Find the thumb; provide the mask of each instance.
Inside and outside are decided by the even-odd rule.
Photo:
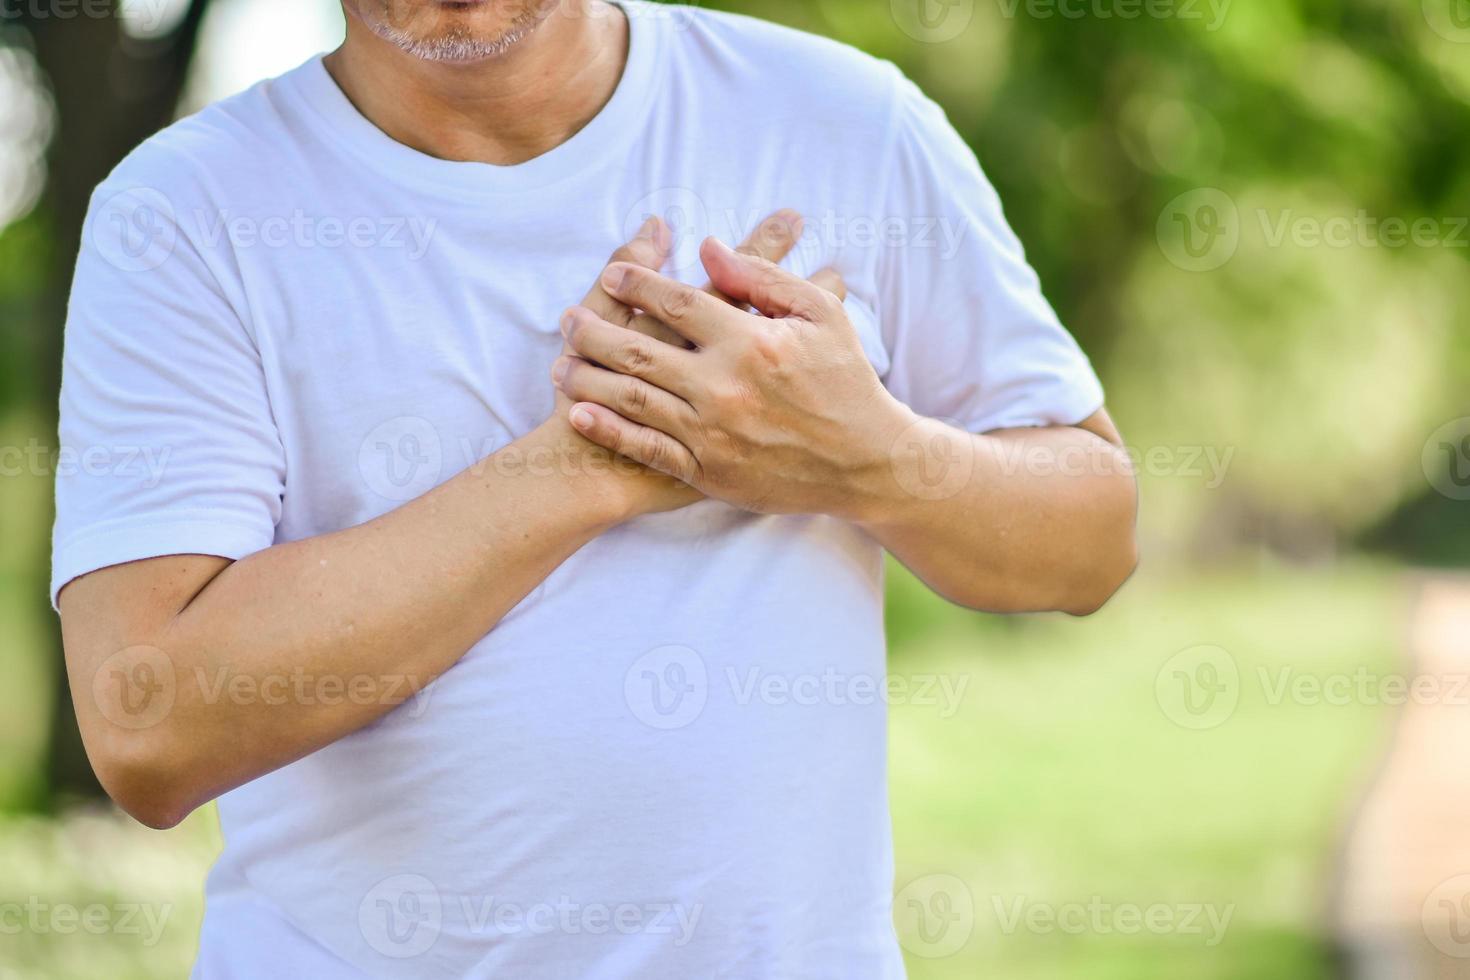
[[[762,315],[774,318],[794,316],[806,319],[816,319],[824,297],[831,298],[821,287],[812,284],[760,257],[737,252],[714,238],[708,238],[702,243],[700,255],[713,287],[733,301],[751,306]]]

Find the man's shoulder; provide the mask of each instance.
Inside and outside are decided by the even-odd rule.
[[[894,65],[837,40],[742,14],[691,7],[673,7],[658,15],[671,21],[676,51],[690,61],[687,67],[716,73],[715,84],[730,87],[734,95],[768,95],[779,111],[842,117],[847,123],[860,119],[887,120],[904,78]],[[658,5],[639,4],[648,9]]]
[[[168,125],[143,141],[120,162],[98,187],[98,193],[150,189],[169,199],[193,200],[238,194],[243,186],[269,180],[270,169],[285,164],[281,150],[290,132],[289,122],[283,115],[282,86],[289,86],[297,70],[256,84],[242,92],[213,103]]]

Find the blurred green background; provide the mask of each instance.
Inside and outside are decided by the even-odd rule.
[[[1386,755],[1400,706],[1380,682],[1410,675],[1418,583],[1455,580],[1470,545],[1470,5],[1463,0],[749,0],[716,4],[834,37],[896,62],[941,104],[980,156],[1062,317],[1092,356],[1141,470],[1143,568],[1110,607],[1091,619],[979,616],[948,607],[895,567],[888,601],[893,673],[938,691],[893,705],[891,778],[897,857],[895,918],[914,978],[1317,978],[1343,971],[1332,908],[1352,809]],[[219,842],[211,810],[164,834],[144,830],[98,801],[61,691],[59,641],[45,596],[61,314],[87,193],[131,145],[171,118],[332,46],[342,23],[332,0],[159,0],[81,5],[25,1],[0,6],[0,542],[0,977],[182,978],[193,958],[204,874]],[[29,909],[140,908],[138,929],[90,928]],[[1283,683],[1365,676],[1380,681],[1331,699]]]

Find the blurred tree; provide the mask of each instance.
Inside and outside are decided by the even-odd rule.
[[[1470,25],[1456,17],[1456,0],[1279,0],[1275,2],[1066,0],[712,0],[717,5],[839,38],[895,62],[941,104],[981,159],[1063,320],[1095,359],[1126,438],[1145,456],[1144,544],[1149,555],[1228,556],[1244,545],[1302,557],[1324,558],[1380,525],[1396,550],[1418,561],[1424,535],[1397,536],[1407,522],[1382,522],[1403,501],[1431,495],[1420,461],[1425,440],[1443,423],[1470,412],[1463,395],[1470,383],[1470,230]],[[1230,248],[1196,263],[1180,231],[1208,241],[1213,214]],[[1229,472],[1217,483],[1203,464],[1211,452]],[[1464,505],[1431,511],[1436,527],[1452,511],[1465,524]],[[1427,236],[1404,240],[1416,223]]]
[[[18,5],[15,21],[27,34],[54,101],[58,124],[47,157],[48,174],[38,216],[46,227],[50,256],[36,311],[35,375],[44,394],[35,406],[49,431],[55,431],[56,392],[60,382],[61,344],[70,281],[91,191],[129,151],[150,135],[172,121],[193,53],[207,0],[180,0],[162,22],[138,26],[129,19],[125,4],[110,0],[106,4],[35,3]],[[65,796],[95,796],[101,793],[82,748],[61,663],[59,629],[48,608],[40,620],[46,623],[57,668],[47,773],[50,806]],[[47,567],[36,568],[36,601],[47,602]],[[155,3],[153,15],[164,13]]]

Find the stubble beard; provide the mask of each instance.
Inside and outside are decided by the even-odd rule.
[[[387,16],[376,13],[368,14],[363,19],[374,33],[414,58],[433,63],[460,64],[498,58],[506,54],[540,26],[557,5],[557,0],[536,3],[521,12],[511,24],[496,36],[488,37],[459,24],[429,37],[418,35],[393,24]]]

